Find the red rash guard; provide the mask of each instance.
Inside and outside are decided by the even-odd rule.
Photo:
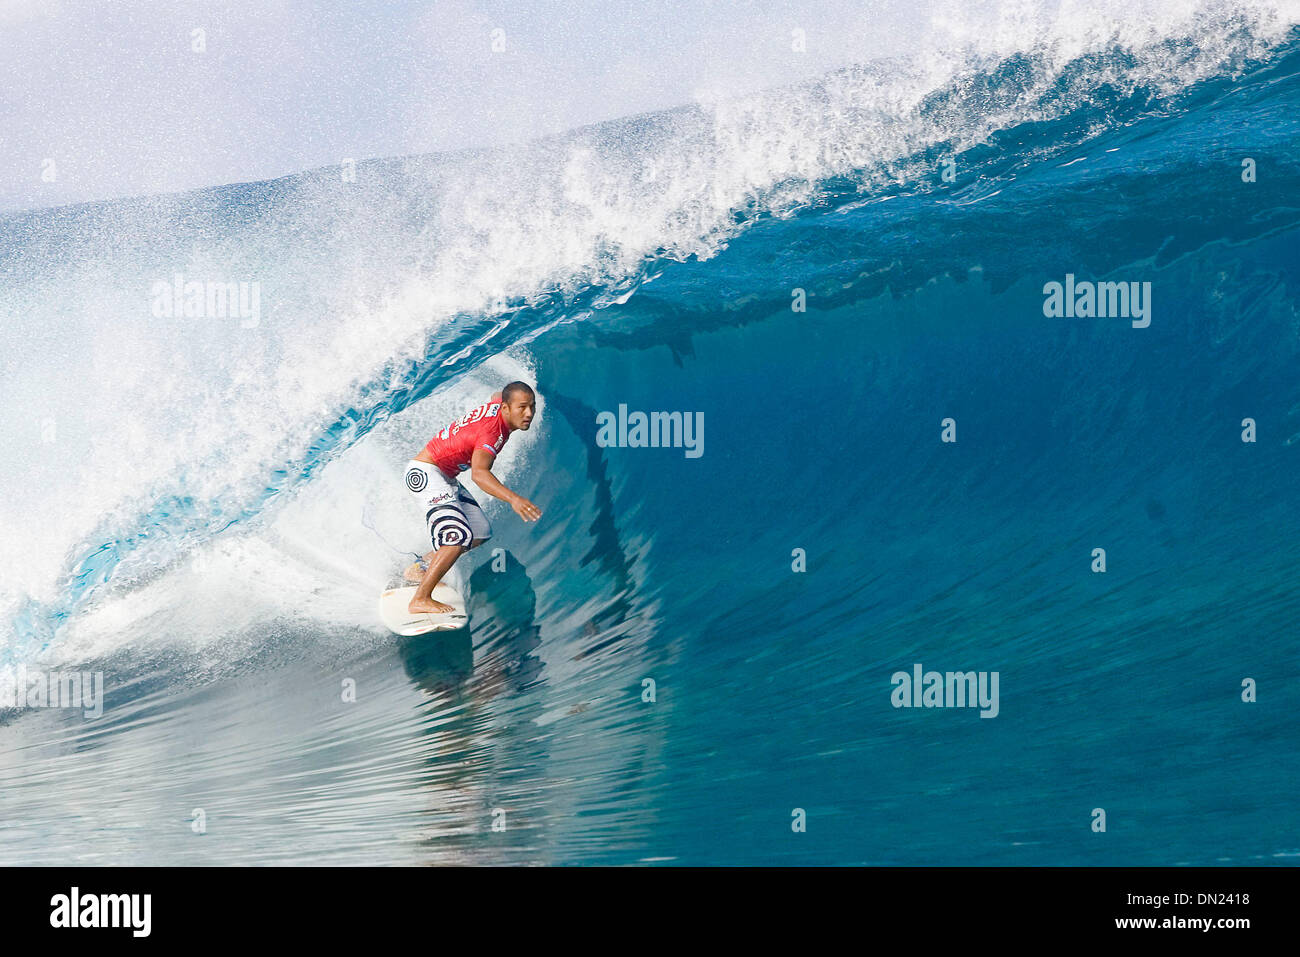
[[[470,469],[473,452],[481,448],[496,455],[504,445],[511,430],[501,415],[501,404],[499,394],[442,430],[429,441],[425,448],[433,462],[449,479],[456,479],[457,473]]]

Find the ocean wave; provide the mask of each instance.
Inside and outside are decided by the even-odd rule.
[[[5,648],[12,657],[47,647],[81,609],[130,600],[223,535],[266,528],[300,491],[382,425],[448,393],[469,400],[467,375],[580,322],[597,342],[642,335],[680,355],[694,328],[654,324],[654,302],[630,316],[618,312],[641,287],[689,264],[717,263],[717,273],[680,278],[683,297],[702,287],[727,302],[727,249],[752,277],[798,242],[824,247],[823,302],[834,302],[833,285],[859,296],[914,288],[961,269],[962,256],[944,253],[944,222],[918,205],[977,206],[1014,181],[1031,216],[1048,217],[1075,178],[1108,175],[1098,160],[1056,175],[1042,172],[1074,148],[1135,149],[1130,138],[1215,96],[1283,98],[1277,81],[1294,61],[1294,4],[1125,4],[1106,12],[1057,4],[1050,14],[948,12],[931,25],[934,34],[909,55],[867,59],[814,81],[602,124],[520,147],[359,164],[355,183],[329,168],[265,183],[13,215],[0,222],[0,328],[5,329],[3,416],[7,455],[0,476],[17,494],[1,507],[7,534],[0,558],[0,612],[12,625]],[[179,274],[188,280],[258,282],[262,311],[254,321],[153,315],[150,291]],[[702,330],[736,321],[737,307],[683,311]],[[980,174],[945,194],[938,172],[946,161]],[[746,232],[787,221],[801,231],[753,239]],[[1189,134],[1199,147],[1213,139],[1208,118]]]

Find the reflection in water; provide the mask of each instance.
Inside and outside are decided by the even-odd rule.
[[[435,632],[425,635],[401,639],[398,648],[406,672],[415,684],[432,695],[456,692],[472,672],[473,658],[470,626],[452,631]]]
[[[468,841],[492,840],[498,833],[509,833],[510,839],[501,841],[504,856],[488,852],[488,860],[510,861],[510,850],[541,829],[546,809],[535,807],[544,790],[534,772],[548,765],[547,746],[536,736],[534,722],[543,709],[525,692],[540,683],[545,663],[535,653],[541,644],[535,589],[522,563],[504,550],[472,572],[466,590],[469,624],[462,629],[397,640],[397,649],[408,679],[428,698],[420,705],[418,777],[423,808],[413,838],[424,863],[464,863]]]
[[[532,653],[541,645],[540,629],[536,621],[536,593],[525,568],[512,553],[502,551],[500,556],[480,565],[470,577],[466,594],[469,625],[453,632],[438,632],[399,641],[398,650],[408,676],[418,687],[435,696],[467,690],[476,698],[487,699],[506,690],[522,690],[539,678],[544,663]],[[480,648],[480,667],[474,668],[474,639]],[[504,568],[494,572],[493,565]]]
[[[626,621],[632,609],[626,597],[635,590],[628,560],[614,518],[614,507],[610,480],[603,450],[596,441],[596,410],[582,402],[559,392],[548,385],[539,385],[549,408],[557,411],[577,435],[586,453],[586,475],[595,496],[596,514],[588,528],[594,543],[579,561],[579,568],[593,562],[612,579],[614,598],[600,609],[583,627],[583,638],[597,638],[601,633],[614,629],[616,634],[585,646],[573,656],[578,660],[617,643],[625,637],[625,631],[616,628]]]

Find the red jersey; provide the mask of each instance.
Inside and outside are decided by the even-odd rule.
[[[458,472],[469,470],[473,453],[480,448],[496,455],[504,445],[511,430],[501,415],[500,395],[496,394],[487,402],[471,411],[435,435],[425,447],[431,459],[448,478],[454,479]]]

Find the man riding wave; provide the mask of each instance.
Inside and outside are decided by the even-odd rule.
[[[496,456],[512,432],[528,430],[535,415],[535,392],[528,384],[515,380],[482,404],[436,434],[408,465],[405,475],[406,488],[419,500],[427,523],[433,549],[405,571],[406,580],[420,583],[408,606],[409,613],[446,613],[453,608],[431,598],[433,590],[464,551],[482,545],[491,535],[491,528],[480,506],[458,480],[458,473],[469,470],[477,486],[487,493],[508,503],[524,521],[536,521],[543,513],[535,504],[509,489],[490,471]]]

